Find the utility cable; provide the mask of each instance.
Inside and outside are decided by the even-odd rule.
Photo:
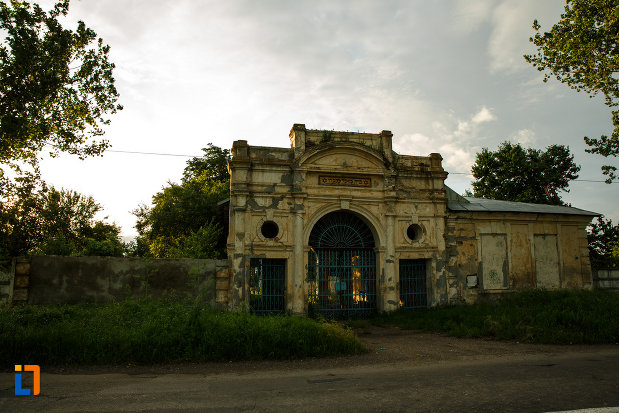
[[[202,156],[196,155],[178,154],[150,152],[134,151],[120,150],[106,149],[105,153],[106,152],[118,153],[131,154],[148,155],[163,156],[184,157],[191,158],[205,158]],[[601,180],[579,179],[575,179],[572,181],[581,182],[604,183],[607,181]],[[470,175],[470,173],[464,172],[447,172],[451,175]],[[619,182],[619,181],[612,181],[615,183]]]

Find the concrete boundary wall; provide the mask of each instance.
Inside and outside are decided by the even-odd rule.
[[[109,257],[33,256],[25,258],[16,258],[9,273],[0,275],[0,300],[6,302],[36,304],[55,304],[85,302],[96,302],[100,303],[121,300],[131,297],[155,297],[170,296],[180,298],[199,298],[204,304],[214,307],[227,308],[230,271],[229,260],[181,259],[153,259]]]
[[[612,290],[619,291],[619,269],[599,269],[594,271],[593,279],[594,283],[596,289],[605,290]]]
[[[11,302],[13,293],[14,273],[14,261],[8,270],[0,269],[0,305],[5,304]]]

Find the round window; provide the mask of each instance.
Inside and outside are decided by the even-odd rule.
[[[413,224],[408,227],[406,232],[408,237],[411,241],[416,241],[422,238],[423,232],[422,227],[417,224]]]
[[[278,225],[275,222],[271,221],[267,221],[263,223],[261,228],[261,232],[264,237],[268,239],[272,239],[276,237],[278,235],[279,231]]]

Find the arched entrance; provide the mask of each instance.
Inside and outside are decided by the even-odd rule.
[[[325,215],[313,226],[309,239],[308,276],[308,310],[332,317],[344,318],[349,317],[365,317],[376,311],[376,263],[375,242],[372,232],[365,222],[355,215],[346,211],[335,211]]]

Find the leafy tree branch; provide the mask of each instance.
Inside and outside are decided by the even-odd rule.
[[[583,91],[591,97],[602,94],[608,107],[616,107],[619,102],[619,3],[615,0],[566,0],[565,10],[560,19],[548,32],[541,32],[541,26],[536,19],[533,23],[533,28],[536,32],[530,40],[537,48],[537,53],[524,56],[525,60],[538,70],[545,73],[544,83],[552,76],[577,91]],[[612,110],[613,131],[610,136],[603,135],[599,138],[583,138],[590,148],[585,151],[607,157],[615,157],[619,155],[619,110]],[[606,183],[610,183],[617,178],[617,167],[610,165],[604,165],[601,170],[607,177]]]
[[[109,46],[80,20],[74,30],[63,28],[58,18],[67,15],[69,8],[69,0],[60,1],[47,13],[39,5],[15,0],[0,3],[0,30],[7,34],[0,46],[0,163],[20,171],[20,164],[29,164],[37,168],[39,154],[46,149],[53,156],[66,152],[83,158],[102,154],[109,145],[107,141],[98,138],[104,134],[104,126],[110,123],[110,116],[123,108],[117,102],[119,96],[113,75],[114,64],[109,61]]]
[[[569,192],[568,188],[570,181],[577,178],[581,167],[574,164],[574,158],[568,147],[561,145],[551,145],[545,151],[529,148],[525,149],[519,144],[514,144],[504,141],[495,152],[485,148],[477,154],[475,163],[472,167],[472,174],[475,179],[472,183],[474,196],[501,200],[562,205],[563,202],[560,197],[560,191]]]

